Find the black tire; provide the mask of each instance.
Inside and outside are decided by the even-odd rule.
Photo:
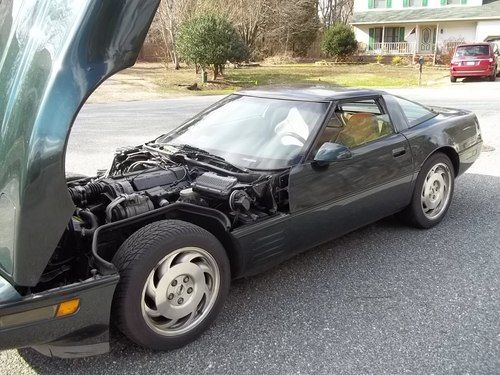
[[[495,65],[494,71],[493,69],[492,75],[489,76],[489,80],[491,81],[495,81],[496,80],[497,72],[497,68]]]
[[[190,223],[177,220],[166,220],[152,223],[142,228],[130,236],[121,246],[112,260],[119,271],[120,279],[113,300],[112,312],[115,324],[128,338],[140,345],[156,350],[168,350],[181,347],[193,341],[205,331],[216,318],[222,308],[230,287],[230,265],[224,248],[218,240],[210,233],[204,229]],[[213,295],[214,302],[211,308],[193,329],[176,336],[166,336],[158,333],[148,325],[147,319],[143,313],[144,290],[146,282],[157,265],[170,254],[187,247],[194,247],[203,249],[212,256],[218,267],[220,279],[218,293]]]
[[[428,159],[423,165],[417,178],[411,202],[409,206],[399,214],[408,224],[409,224],[415,227],[425,229],[430,228],[438,224],[445,217],[451,203],[453,197],[454,187],[454,181],[455,177],[453,165],[448,156],[439,152],[427,158]],[[450,172],[449,192],[449,196],[446,204],[435,218],[430,218],[424,213],[424,209],[422,206],[422,194],[424,183],[428,174],[432,168],[440,163],[445,164]]]
[[[450,76],[450,80],[453,84],[454,83],[457,81],[457,77]]]

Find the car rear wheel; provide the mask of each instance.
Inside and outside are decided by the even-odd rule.
[[[495,65],[495,69],[494,67],[492,74],[489,76],[489,80],[491,81],[495,81],[496,80],[497,72],[497,68]]]
[[[178,348],[194,340],[206,330],[215,319],[222,307],[229,290],[230,280],[230,266],[225,250],[218,240],[206,230],[192,224],[176,220],[166,220],[153,223],[140,229],[126,240],[113,258],[113,262],[119,271],[120,277],[113,303],[113,312],[118,328],[133,341],[143,346],[158,350],[166,350]]]
[[[457,81],[457,77],[450,76],[450,81],[453,83]]]
[[[419,228],[430,228],[438,224],[444,217],[450,205],[452,199],[454,188],[454,173],[453,166],[449,158],[445,155],[441,153],[436,153],[429,158],[424,164],[418,176],[410,205],[402,212],[403,217],[412,225]]]

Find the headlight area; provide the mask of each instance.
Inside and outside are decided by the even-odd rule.
[[[80,298],[73,298],[56,304],[24,311],[22,312],[5,315],[0,317],[0,329],[3,329],[37,322],[50,319],[66,317],[77,313],[80,307]]]

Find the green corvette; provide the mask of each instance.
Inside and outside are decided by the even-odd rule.
[[[213,105],[173,131],[141,146],[118,149],[109,170],[93,176],[74,176],[65,172],[65,152],[72,125],[85,100],[108,76],[134,64],[160,0],[96,0],[0,1],[0,350],[30,346],[49,356],[74,357],[99,354],[109,350],[109,325],[114,324],[134,342],[161,351],[180,347],[200,336],[216,318],[229,291],[231,279],[249,276],[274,266],[296,254],[394,213],[420,229],[432,227],[443,219],[452,201],[455,178],[469,168],[481,153],[482,137],[476,116],[468,111],[427,107],[380,91],[318,88],[265,88],[238,92]]]

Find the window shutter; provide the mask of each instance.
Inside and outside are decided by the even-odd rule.
[[[428,0],[422,0],[422,6],[428,6]]]
[[[441,5],[447,5],[447,0],[442,0],[440,1]]]
[[[386,0],[386,6],[387,8],[391,8],[392,6],[392,0]]]
[[[374,8],[374,0],[368,0],[368,8],[370,9]]]
[[[405,34],[405,29],[404,27],[400,27],[399,30],[399,42],[404,42]]]
[[[403,0],[403,7],[409,7],[409,0]]]
[[[373,28],[369,28],[369,50],[372,50],[374,46],[374,39],[375,29]]]

